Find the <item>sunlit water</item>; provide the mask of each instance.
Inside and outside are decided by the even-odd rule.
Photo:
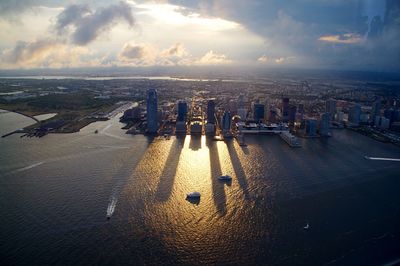
[[[398,162],[365,160],[364,156],[400,158],[400,148],[387,144],[383,144],[346,130],[334,131],[333,138],[302,140],[303,148],[292,149],[277,136],[247,136],[248,147],[240,147],[234,140],[226,142],[208,140],[204,137],[190,137],[165,139],[126,135],[116,117],[109,121],[93,123],[75,134],[50,134],[42,138],[20,138],[20,134],[0,139],[0,257],[2,262],[16,264],[157,264],[284,264],[288,265],[303,264],[364,264],[370,262],[387,262],[399,255],[400,193],[400,166]],[[28,118],[12,113],[0,112],[0,135],[33,123]],[[186,201],[186,193],[199,190],[201,197],[199,202]],[[220,174],[229,174],[234,178],[229,184],[216,179]],[[302,229],[307,222],[311,225],[309,230]]]

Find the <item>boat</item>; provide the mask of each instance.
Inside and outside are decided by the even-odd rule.
[[[279,134],[282,139],[291,147],[301,147],[301,144],[299,140],[296,136],[292,135],[291,133],[286,131]]]
[[[232,180],[232,177],[229,175],[222,175],[218,177],[219,180],[228,181]]]
[[[201,195],[200,192],[194,191],[196,192],[192,192],[187,194],[187,198],[193,199],[198,198],[200,198]]]
[[[303,228],[304,230],[308,230],[310,227],[309,223],[307,223]]]
[[[98,132],[97,128],[94,133],[97,134]]]

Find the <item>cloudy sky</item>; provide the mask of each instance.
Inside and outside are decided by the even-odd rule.
[[[201,1],[189,0],[152,1],[128,0],[123,1],[101,0],[0,0],[0,69],[130,66],[134,67],[171,66],[197,66],[226,65],[235,66],[324,68],[389,71],[400,71],[400,0],[295,0],[291,1],[269,0],[205,0]]]

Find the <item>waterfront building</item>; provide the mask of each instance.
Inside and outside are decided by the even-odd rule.
[[[177,121],[186,121],[187,117],[188,107],[187,102],[183,101],[179,101],[178,104],[178,114]]]
[[[242,93],[240,93],[238,99],[238,109],[246,107],[244,105],[244,94]]]
[[[315,119],[306,119],[305,122],[305,135],[309,137],[312,137],[317,136],[317,120]]]
[[[215,104],[214,100],[209,100],[207,103],[207,123],[210,123],[215,124]]]
[[[221,122],[222,128],[222,130],[224,134],[230,132],[231,128],[231,116],[230,112],[225,111],[222,118],[222,124]]]
[[[264,118],[264,105],[259,103],[255,103],[254,106],[253,115],[254,119],[257,123],[261,122]]]
[[[283,98],[282,101],[282,120],[285,122],[287,122],[289,117],[289,98]]]
[[[157,100],[157,91],[154,89],[148,89],[147,92],[147,101],[146,99],[147,107],[147,129],[148,133],[157,133],[158,127],[158,121]]]
[[[299,120],[302,121],[303,121],[304,117],[304,104],[299,104],[298,107]]]
[[[337,104],[336,100],[332,99],[330,99],[326,101],[325,111],[328,113],[330,113],[330,119],[331,121],[334,120],[336,112],[336,102]]]
[[[293,124],[295,121],[296,120],[297,106],[293,105],[290,105],[289,108],[288,121]]]
[[[359,104],[355,104],[354,106],[350,108],[348,120],[351,125],[354,126],[359,126],[360,122],[361,110],[361,105]]]
[[[381,101],[379,97],[372,105],[371,116],[371,118],[373,121],[374,122],[376,116],[380,116],[381,105]]]
[[[239,108],[238,111],[238,115],[241,119],[242,121],[246,121],[247,117],[247,109],[243,108]]]
[[[322,136],[331,136],[330,123],[331,116],[329,112],[326,112],[322,114],[320,118],[319,133]]]

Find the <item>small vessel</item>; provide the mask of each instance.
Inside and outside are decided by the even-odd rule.
[[[111,216],[109,215],[107,215],[107,220],[109,220]]]
[[[368,160],[370,159],[370,157],[365,155],[364,158]]]
[[[98,132],[97,128],[94,133],[97,134]]]
[[[222,175],[217,178],[220,180],[227,181],[232,180],[232,177],[229,175]]]
[[[200,192],[194,191],[196,192],[192,192],[187,194],[187,198],[192,198],[192,199],[196,198],[200,198],[201,195]]]
[[[310,227],[309,223],[307,221],[307,223],[303,228],[304,230],[308,230]]]

